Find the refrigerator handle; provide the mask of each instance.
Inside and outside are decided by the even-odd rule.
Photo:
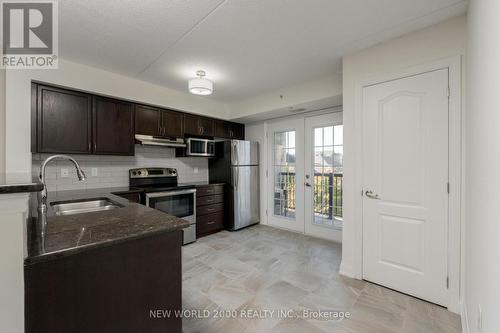
[[[231,141],[232,145],[232,155],[234,159],[234,164],[237,165],[239,164],[238,157],[237,147],[237,143],[235,141]]]
[[[240,168],[236,167],[232,169],[234,169],[234,184],[235,190],[238,190],[238,183],[239,173],[239,169]]]

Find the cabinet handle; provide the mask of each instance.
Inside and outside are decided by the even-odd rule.
[[[91,147],[91,143],[89,140],[88,145],[88,150],[90,153],[92,148]]]
[[[97,145],[95,141],[94,144],[94,152],[97,151]]]
[[[216,209],[214,208],[207,208],[207,211],[213,211]]]
[[[215,221],[209,221],[211,222],[207,222],[207,225],[215,224]]]

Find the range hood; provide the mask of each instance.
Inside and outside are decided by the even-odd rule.
[[[182,139],[171,140],[169,139],[160,138],[152,136],[135,134],[135,140],[139,142],[140,144],[145,145],[149,145],[160,146],[176,148],[181,147],[186,147],[186,145]]]

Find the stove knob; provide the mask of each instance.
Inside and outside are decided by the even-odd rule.
[[[133,171],[132,174],[133,175],[135,176],[137,174],[136,171]]]
[[[139,176],[142,175],[142,171],[138,171],[137,173]]]

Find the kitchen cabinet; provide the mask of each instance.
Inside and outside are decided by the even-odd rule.
[[[98,154],[127,155],[134,155],[134,149],[135,145],[134,138],[134,115],[133,104],[114,99],[97,96],[93,96],[93,153]]]
[[[35,127],[32,130],[32,151],[42,153],[83,153],[90,154],[92,151],[92,102],[91,95],[84,93],[48,86],[32,84],[32,108],[36,108],[32,112],[32,123]]]
[[[225,121],[219,120],[215,120],[215,137],[229,139],[244,140],[244,125],[242,124]]]
[[[184,114],[184,135],[187,136],[191,135],[196,136],[209,137],[213,137],[215,133],[214,126],[214,119],[209,118],[201,116],[194,115],[188,114]]]
[[[150,318],[150,311],[163,310],[180,311],[182,307],[182,279],[181,258],[182,230],[176,230],[171,232],[125,241],[108,246],[91,249],[45,261],[25,264],[24,268],[25,286],[25,332],[30,333],[94,333],[115,332],[126,333],[149,332],[163,332],[182,333],[182,318],[178,316],[161,317],[160,319]]]
[[[197,238],[201,237],[220,231],[224,229],[224,184],[210,184],[208,185],[197,186],[197,197],[196,201],[197,205],[197,219],[196,230]]]
[[[135,115],[136,119],[135,130],[135,134],[154,136],[160,136],[161,116],[160,109],[152,107],[141,105],[135,105]]]
[[[33,82],[31,91],[32,125],[32,133],[31,144],[33,153],[101,154],[106,155],[134,155],[136,134],[172,139],[191,137],[211,138],[216,137],[228,139],[244,139],[244,125],[227,121],[134,103],[111,97],[106,97],[74,90],[53,86],[39,82]]]
[[[162,136],[170,138],[183,138],[184,134],[183,124],[184,118],[182,113],[168,110],[161,110],[161,123],[163,128],[163,132]]]
[[[143,105],[136,105],[136,123],[135,134],[155,136],[156,137],[181,138],[183,137],[183,118],[182,113]]]

